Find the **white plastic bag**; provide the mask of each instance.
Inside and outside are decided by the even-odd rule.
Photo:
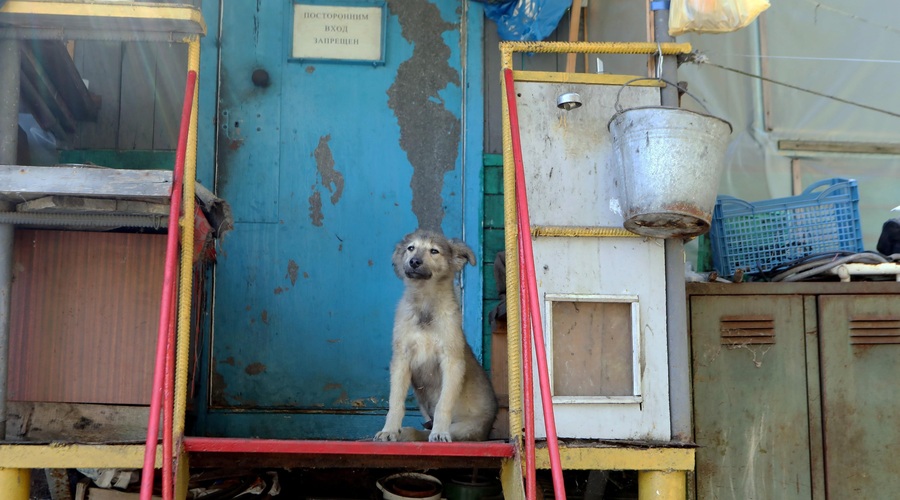
[[[669,31],[670,36],[678,36],[688,32],[705,33],[723,33],[735,31],[746,26],[755,20],[759,14],[766,10],[770,5],[769,0],[671,0],[670,6]]]

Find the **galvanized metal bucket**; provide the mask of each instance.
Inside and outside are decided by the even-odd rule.
[[[679,108],[655,106],[618,110],[608,124],[620,170],[620,185],[625,229],[643,236],[662,238],[684,238],[698,236],[709,231],[728,140],[732,130],[730,123],[714,116]]]

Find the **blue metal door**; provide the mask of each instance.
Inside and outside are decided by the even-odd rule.
[[[417,227],[441,228],[449,236],[463,236],[478,253],[479,182],[481,124],[481,12],[466,12],[460,0],[399,0],[386,2],[384,64],[291,60],[292,1],[227,0],[204,10],[208,23],[222,19],[216,43],[205,42],[204,50],[216,52],[218,68],[217,132],[215,181],[217,194],[231,204],[236,226],[219,244],[214,283],[214,303],[208,375],[199,432],[211,435],[300,438],[355,439],[370,436],[380,429],[387,402],[392,317],[402,286],[391,270],[390,255],[397,240]],[[480,353],[480,274],[472,266],[463,278],[467,335]],[[476,54],[474,65],[463,61],[468,51]],[[479,147],[464,147],[471,137]]]

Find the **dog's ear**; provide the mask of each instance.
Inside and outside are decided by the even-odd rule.
[[[462,240],[454,238],[454,239],[449,240],[450,247],[452,251],[452,260],[455,271],[461,271],[464,267],[466,263],[468,263],[474,266],[476,263],[476,258],[474,253],[469,246],[465,244]]]
[[[392,255],[392,265],[395,273],[401,280],[404,278],[403,265],[403,257],[407,246],[413,233],[409,233],[401,241],[397,243]]]

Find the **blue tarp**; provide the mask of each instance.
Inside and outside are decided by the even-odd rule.
[[[486,16],[497,24],[500,39],[508,41],[538,41],[543,40],[553,32],[567,9],[571,7],[572,2],[568,0],[514,0],[502,2],[487,0],[479,0],[484,2],[484,11]]]

